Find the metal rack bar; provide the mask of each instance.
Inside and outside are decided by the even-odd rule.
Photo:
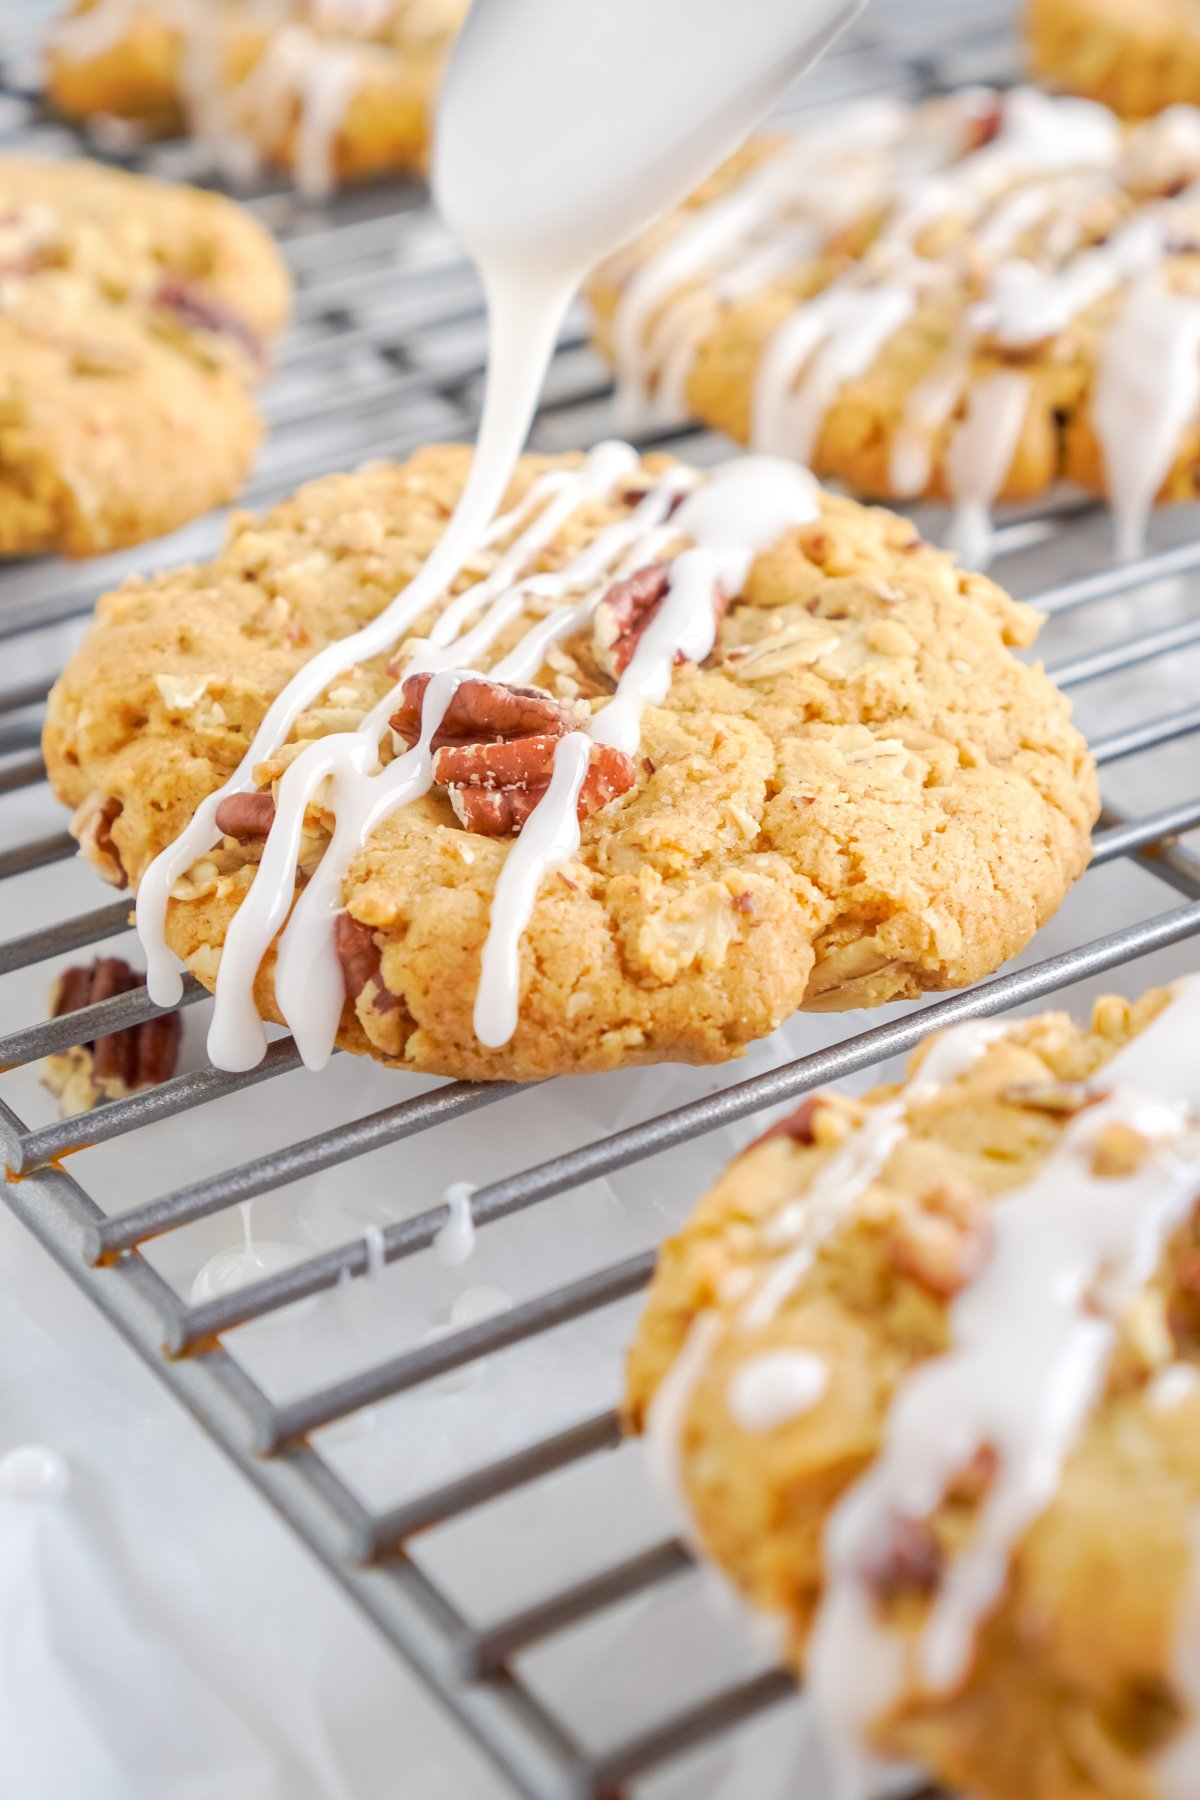
[[[516,1654],[540,1640],[581,1621],[595,1611],[614,1604],[691,1568],[694,1560],[678,1539],[668,1539],[615,1565],[596,1576],[555,1594],[550,1600],[525,1609],[482,1631],[468,1633],[460,1649],[460,1661],[465,1677],[476,1680],[496,1672]]]

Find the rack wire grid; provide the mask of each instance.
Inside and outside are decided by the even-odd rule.
[[[880,1022],[800,1020],[734,1071],[669,1071],[555,1084],[552,1106],[507,1083],[421,1082],[338,1057],[321,1078],[304,1075],[290,1039],[277,1037],[260,1069],[234,1076],[206,1066],[197,1048],[206,997],[193,979],[183,996],[191,1065],[160,1086],[74,1119],[55,1119],[36,1082],[38,1058],[151,1016],[144,990],[0,1036],[0,1110],[10,1207],[325,1564],[520,1792],[543,1799],[700,1793],[698,1773],[794,1694],[792,1679],[718,1613],[702,1576],[645,1487],[640,1451],[621,1444],[616,1410],[621,1352],[660,1237],[768,1109],[835,1078],[873,1077],[932,1028],[1072,991],[1074,1001],[1137,958],[1133,986],[1186,967],[1200,922],[1200,869],[1187,836],[1200,822],[1194,735],[1200,730],[1200,546],[1190,508],[1159,517],[1146,555],[1114,567],[1104,509],[1071,496],[1001,524],[999,578],[1050,616],[1043,649],[1058,683],[1071,691],[1104,775],[1106,800],[1090,872],[1024,958],[973,990],[885,1014]],[[264,402],[272,433],[243,503],[267,505],[310,475],[441,437],[471,437],[481,394],[483,327],[477,282],[412,185],[373,188],[318,207],[273,184],[253,191],[248,204],[278,233],[297,283],[298,311]],[[4,894],[4,1018],[43,1012],[47,975],[85,949],[128,933],[128,899],[100,904],[52,805],[37,747],[44,695],[97,597],[126,571],[209,553],[222,529],[212,517],[157,545],[99,563],[23,562],[0,573],[0,873]],[[987,0],[881,0],[795,99],[798,107],[1012,76],[1017,60],[1010,21]],[[446,1179],[465,1168],[481,1177],[473,1200],[481,1247],[504,1245],[518,1298],[474,1287],[431,1329],[397,1345],[395,1329],[449,1278],[431,1254]],[[250,1200],[292,1224],[314,1191],[326,1201],[321,1228],[291,1260],[232,1292],[189,1293],[196,1254],[224,1242]],[[541,449],[583,446],[613,431],[610,384],[574,318],[559,350],[534,436]],[[0,113],[1,145],[57,156],[79,143],[40,109],[27,58],[49,8],[10,0]],[[370,1219],[353,1207],[381,1181],[379,1152],[404,1144],[384,1181],[405,1200]],[[170,145],[119,153],[117,160],[156,172],[181,170],[187,153]],[[704,463],[728,453],[717,438],[691,429],[657,439]],[[360,1317],[380,1259],[401,1284]],[[747,1775],[733,1793],[764,1792]]]

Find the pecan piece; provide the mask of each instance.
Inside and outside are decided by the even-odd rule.
[[[445,746],[434,757],[434,779],[444,786],[456,815],[465,828],[483,835],[498,836],[518,833],[547,791],[552,776],[556,737],[540,736],[504,743]],[[578,796],[577,813],[581,822],[633,787],[637,775],[632,760],[614,747],[599,745],[592,748],[589,766]]]
[[[506,743],[537,736],[565,736],[575,723],[572,712],[540,690],[470,677],[459,684],[430,743],[433,752],[450,745]],[[415,745],[420,736],[422,703],[432,675],[425,673],[410,676],[403,684],[400,707],[390,720],[392,728],[408,747]]]
[[[1099,1102],[1105,1095],[1078,1081],[1060,1081],[1049,1079],[1011,1084],[1002,1091],[1001,1098],[1006,1102],[1028,1110],[1053,1116],[1070,1117]]]
[[[486,836],[517,834],[549,787],[557,743],[575,724],[571,711],[540,691],[474,678],[461,682],[432,740],[434,780],[446,789],[455,814],[467,829]],[[637,776],[632,759],[613,747],[595,745],[577,802],[581,822],[633,786]],[[430,675],[414,675],[404,683],[401,706],[390,722],[394,730],[411,748],[420,735],[421,707]]]
[[[1189,1248],[1179,1258],[1171,1274],[1170,1291],[1167,1307],[1167,1325],[1174,1346],[1179,1356],[1194,1357],[1200,1352],[1200,1248]]]
[[[952,1475],[945,1491],[945,1498],[948,1504],[971,1507],[977,1505],[985,1498],[992,1486],[999,1469],[999,1455],[994,1445],[989,1442],[980,1444],[968,1462]]]
[[[381,970],[382,956],[371,928],[344,912],[337,914],[335,922],[335,948],[342,970],[346,997],[354,1003],[370,983],[376,989],[371,1001],[378,1012],[395,1011],[403,1003],[384,986]]]
[[[165,1013],[48,1056],[43,1063],[43,1082],[58,1098],[62,1116],[72,1116],[96,1105],[166,1081],[175,1071],[181,1034],[180,1014]],[[56,1018],[144,986],[146,978],[119,958],[101,958],[89,965],[69,968],[57,980],[51,994],[51,1015]]]
[[[57,226],[51,214],[37,206],[17,206],[0,209],[0,279],[23,278],[53,264],[63,253]]]
[[[876,1601],[882,1606],[889,1606],[905,1599],[927,1599],[935,1593],[941,1580],[943,1561],[942,1551],[927,1519],[895,1514],[890,1523],[887,1545],[877,1560],[865,1571],[867,1583]]]
[[[262,339],[246,317],[238,308],[182,274],[175,273],[164,276],[152,296],[152,304],[170,314],[188,330],[206,332],[228,338],[238,344],[257,366],[266,363],[266,352]]]
[[[612,679],[618,680],[628,667],[644,633],[658,612],[670,588],[670,564],[664,560],[647,565],[612,585],[597,606],[593,623],[593,649],[598,664]],[[720,587],[715,587],[713,597],[715,617],[719,621],[727,610],[730,599]],[[675,659],[677,665],[687,660],[677,652]]]
[[[1114,1119],[1105,1123],[1097,1134],[1092,1150],[1091,1165],[1092,1174],[1100,1178],[1121,1179],[1130,1177],[1140,1169],[1152,1152],[1152,1144],[1146,1136],[1124,1121]]]
[[[593,625],[593,644],[597,663],[616,681],[628,667],[641,636],[661,606],[670,587],[670,567],[667,561],[658,561],[645,566],[627,578],[612,585],[596,608]]]
[[[1005,125],[1005,112],[1002,98],[998,97],[967,122],[965,133],[964,152],[968,153],[982,149],[999,137]]]
[[[268,790],[230,795],[220,802],[215,815],[215,822],[218,830],[244,844],[265,841],[273,825],[276,811],[274,799]]]
[[[76,810],[71,819],[69,829],[79,844],[81,853],[92,862],[104,880],[119,888],[128,887],[128,877],[111,834],[111,827],[123,809],[123,803],[114,796],[101,797],[93,792]]]
[[[807,1095],[792,1113],[777,1121],[753,1141],[752,1147],[779,1137],[785,1137],[802,1146],[812,1146],[816,1141],[814,1126],[815,1115],[826,1102],[821,1093]]]
[[[938,1298],[951,1299],[978,1274],[991,1249],[992,1236],[986,1201],[978,1192],[962,1183],[944,1182],[921,1196],[898,1220],[889,1239],[887,1250],[889,1262],[902,1275],[909,1276]]]

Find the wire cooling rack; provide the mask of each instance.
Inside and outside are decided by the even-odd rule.
[[[39,1119],[34,1066],[48,1052],[146,1019],[153,1009],[137,991],[0,1037],[0,1115],[11,1208],[314,1551],[521,1792],[550,1800],[629,1793],[700,1794],[691,1774],[735,1729],[783,1707],[794,1686],[767,1656],[695,1657],[696,1614],[678,1599],[698,1578],[688,1552],[641,1492],[637,1449],[618,1448],[618,1353],[661,1235],[762,1112],[825,1082],[877,1070],[936,1025],[1032,1004],[1145,958],[1128,986],[1187,966],[1200,921],[1200,870],[1187,835],[1199,825],[1200,546],[1190,508],[1162,516],[1144,557],[1113,567],[1103,509],[1071,497],[1002,525],[997,574],[1049,615],[1044,652],[1059,682],[1071,690],[1104,776],[1106,799],[1091,871],[1035,946],[1010,969],[970,991],[882,1018],[803,1023],[752,1057],[753,1072],[639,1078],[642,1101],[620,1113],[575,1106],[596,1084],[556,1084],[566,1121],[549,1156],[505,1169],[529,1115],[513,1084],[422,1084],[378,1070],[300,1078],[291,1040],[277,1038],[259,1070],[232,1076],[196,1063],[159,1087],[74,1120]],[[249,203],[279,234],[298,285],[298,314],[265,399],[271,434],[244,502],[265,506],[313,474],[475,429],[483,365],[478,286],[413,187],[369,190],[318,208],[264,185]],[[410,1298],[435,1283],[430,1246],[446,1215],[438,1187],[364,1238],[361,1222],[236,1292],[191,1299],[168,1254],[191,1230],[228,1231],[237,1203],[288,1203],[348,1163],[347,1183],[388,1147],[393,1171],[486,1163],[490,1140],[499,1172],[479,1183],[473,1206],[485,1247],[522,1215],[554,1247],[572,1228],[571,1197],[645,1170],[642,1246],[533,1288],[504,1310],[478,1305],[397,1349],[380,1330],[353,1359],[313,1360],[314,1311],[353,1301],[379,1267],[408,1272]],[[101,904],[47,798],[37,743],[44,694],[97,596],[125,572],[211,552],[222,522],[209,518],[162,544],[95,564],[25,563],[0,572],[0,968],[5,1025],[66,959],[127,933],[128,898]],[[990,3],[937,0],[915,7],[878,0],[851,41],[829,58],[798,104],[1006,77],[1016,63],[1008,23]],[[613,431],[610,386],[576,319],[564,337],[535,432],[539,448],[579,447]],[[503,1413],[512,1367],[544,1345],[566,1376],[580,1331],[606,1403],[546,1410],[517,1443],[497,1439],[480,1412]],[[10,0],[0,114],[0,148],[67,154],[77,140],[39,111],[26,55],[49,8]],[[402,1420],[435,1394],[458,1460],[427,1456],[428,1407],[403,1443],[416,1483],[365,1479],[373,1419]],[[99,1198],[77,1174],[123,1144],[151,1173]],[[262,1087],[240,1161],[223,1148],[222,1106]],[[186,172],[187,151],[164,145],[118,158],[153,172]],[[704,463],[726,452],[718,440],[695,430],[657,439]],[[588,1697],[613,1688],[616,1664],[627,1681],[599,1720]],[[693,1692],[676,1694],[666,1670],[690,1659]],[[487,1567],[494,1603],[481,1605],[466,1576]],[[319,1081],[301,1116],[288,1080]],[[767,1792],[732,1767],[736,1800]],[[206,1000],[189,979],[184,1006]],[[299,1329],[270,1339],[279,1319]]]

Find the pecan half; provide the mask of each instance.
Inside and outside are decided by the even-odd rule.
[[[575,722],[572,712],[539,689],[515,686],[479,678],[470,678],[460,682],[430,743],[433,752],[450,745],[499,743],[545,735],[557,737],[567,734]],[[410,749],[417,742],[421,732],[421,709],[431,675],[426,673],[410,676],[403,684],[400,707],[390,720],[392,728]]]
[[[181,1034],[180,1014],[168,1012],[51,1055],[43,1062],[43,1080],[58,1099],[64,1117],[85,1111],[98,1104],[167,1081],[175,1071]],[[52,1017],[60,1017],[143,986],[146,978],[119,958],[99,958],[90,965],[71,967],[58,978],[51,995]]]
[[[644,633],[658,612],[670,588],[670,564],[664,560],[647,565],[612,585],[597,607],[593,623],[593,649],[598,664],[613,680],[618,680],[628,667]],[[730,599],[720,587],[715,587],[713,597],[715,617],[719,621],[727,610]],[[687,660],[677,652],[675,659],[677,665]]]
[[[203,331],[228,338],[240,345],[256,365],[264,365],[267,359],[263,341],[250,322],[238,308],[184,275],[173,273],[164,277],[151,297],[153,305],[171,314],[185,329]]]
[[[518,833],[546,793],[552,774],[557,737],[537,736],[506,743],[447,746],[435,753],[434,778],[445,787],[456,816],[467,829],[491,837]],[[637,775],[631,758],[611,746],[593,745],[588,769],[579,793],[576,811],[581,822],[633,787]]]
[[[353,1003],[370,983],[374,985],[373,1005],[380,1012],[394,1011],[403,1003],[384,986],[381,972],[382,954],[376,942],[372,929],[343,911],[337,915],[335,922],[335,949],[341,965],[346,996]]]
[[[576,723],[571,711],[537,689],[519,688],[475,677],[461,682],[432,740],[434,781],[445,788],[456,816],[467,829],[483,835],[500,836],[518,833],[545,793],[552,777],[556,744]],[[631,758],[610,746],[594,745],[579,796],[578,813],[581,822],[635,785],[636,771]],[[422,703],[430,675],[414,675],[404,683],[401,706],[391,721],[394,730],[409,747],[419,738]]]
[[[220,802],[215,815],[215,822],[218,830],[242,843],[261,842],[267,838],[273,825],[276,811],[274,799],[266,790],[228,796]]]

